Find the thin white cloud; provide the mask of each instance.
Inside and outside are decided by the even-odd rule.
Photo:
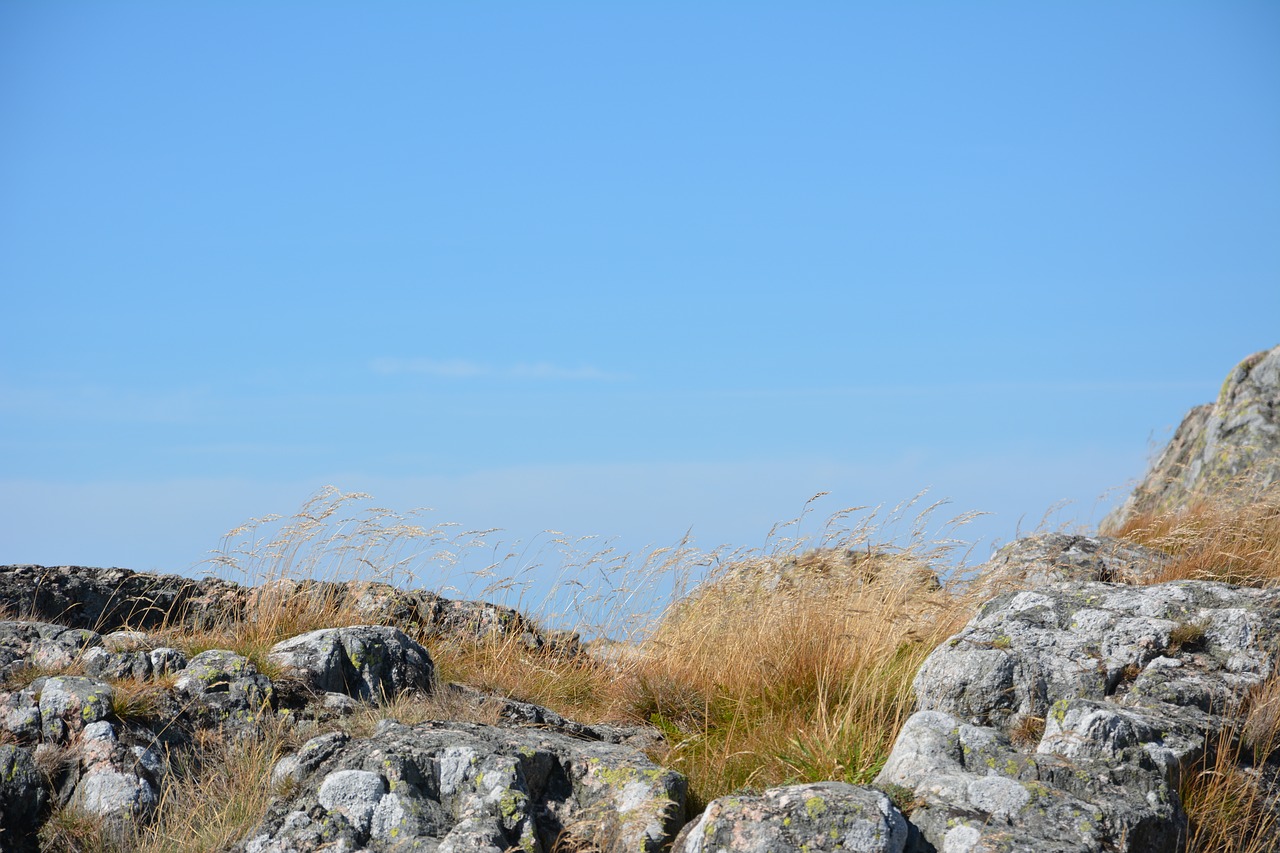
[[[370,362],[370,368],[375,372],[388,375],[409,374],[451,379],[498,378],[530,380],[607,381],[623,378],[591,366],[565,367],[546,362],[519,363],[508,365],[490,365],[463,359],[393,358],[378,358]]]

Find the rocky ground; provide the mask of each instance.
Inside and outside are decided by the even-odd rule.
[[[643,750],[662,734],[645,728],[584,725],[545,709],[440,681],[424,639],[448,634],[503,635],[554,656],[586,655],[576,636],[544,632],[512,609],[379,585],[292,583],[267,590],[110,568],[0,566],[0,733],[0,850],[36,851],[41,823],[67,804],[119,828],[121,835],[153,814],[181,757],[203,738],[255,738],[268,726],[292,726],[297,746],[275,764],[266,816],[231,848],[252,853],[296,851],[549,851],[571,849],[711,851],[1176,851],[1189,836],[1180,783],[1224,744],[1248,740],[1249,698],[1273,678],[1280,642],[1280,591],[1192,580],[1155,583],[1171,558],[1162,552],[1106,537],[1043,533],[1008,545],[987,564],[979,579],[987,601],[964,629],[934,650],[915,678],[916,705],[874,785],[819,782],[723,796],[690,815],[686,779],[648,759]],[[1127,507],[1170,500],[1169,483],[1189,491],[1247,468],[1266,481],[1280,456],[1280,353],[1279,347],[1237,367],[1216,406],[1190,416],[1167,456],[1190,459],[1201,479],[1174,478],[1163,460]],[[226,648],[186,652],[164,642],[175,625],[193,629],[234,619],[265,594],[346,600],[368,623],[308,632],[275,643],[257,664]],[[470,719],[431,719],[409,726],[391,715],[361,734],[332,724],[368,707],[442,696],[487,712]],[[1274,776],[1269,743],[1251,772]]]

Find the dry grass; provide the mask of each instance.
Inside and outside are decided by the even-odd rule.
[[[1263,853],[1274,849],[1280,834],[1280,804],[1276,800],[1276,768],[1268,763],[1280,744],[1280,675],[1274,675],[1249,695],[1239,711],[1209,743],[1206,756],[1192,772],[1185,775],[1181,793],[1189,821],[1189,850],[1198,853]]]
[[[1154,582],[1187,579],[1205,579],[1259,587],[1280,585],[1280,482],[1267,488],[1245,492],[1231,490],[1218,495],[1203,497],[1178,510],[1135,515],[1114,532],[1116,536],[1165,551],[1176,558]]]
[[[563,657],[528,647],[519,635],[492,635],[473,639],[461,637],[437,637],[426,641],[440,680],[457,682],[505,697],[546,706],[581,721],[595,721],[607,714],[617,672],[588,657]]]
[[[263,717],[257,735],[230,738],[219,732],[202,732],[190,753],[171,759],[173,770],[164,787],[156,818],[138,832],[129,848],[140,853],[211,853],[228,849],[264,817],[271,798],[271,772],[277,759],[301,745],[286,724],[269,715]]]
[[[703,803],[736,789],[832,779],[866,783],[878,772],[915,700],[909,686],[925,655],[966,620],[972,611],[967,600],[921,582],[915,561],[904,556],[897,572],[888,568],[876,576],[827,575],[830,583],[797,584],[782,592],[759,579],[770,576],[766,566],[749,565],[676,608],[640,649],[615,687],[619,709],[635,720],[647,720],[662,728],[671,746],[655,759],[688,775],[697,801]]]

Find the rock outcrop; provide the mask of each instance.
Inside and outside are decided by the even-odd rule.
[[[342,735],[322,735],[279,763],[273,778],[290,793],[276,799],[263,823],[239,849],[249,853],[278,853],[344,849],[376,851],[553,851],[574,842],[604,851],[656,853],[673,838],[684,818],[686,783],[682,775],[658,767],[628,747],[578,739],[552,731],[448,722],[426,723],[411,727],[386,720],[370,738],[352,739]]]
[[[686,784],[682,775],[654,766],[640,750],[661,737],[645,727],[586,726],[536,705],[437,682],[429,651],[395,626],[359,625],[309,632],[278,643],[266,655],[263,669],[245,656],[222,648],[190,654],[154,643],[144,631],[119,631],[109,634],[43,622],[3,621],[0,629],[0,851],[36,851],[36,831],[52,807],[64,807],[103,823],[126,841],[131,827],[144,824],[159,804],[170,762],[203,738],[258,738],[267,724],[317,732],[368,704],[445,693],[464,705],[487,708],[494,725],[438,721],[410,727],[385,719],[370,738],[354,738],[338,730],[314,737],[275,769],[280,796],[271,814],[241,850],[356,850],[479,849],[549,851],[569,837],[613,849],[656,851],[670,842],[684,821]]]
[[[376,582],[339,582],[281,579],[256,587],[246,587],[216,578],[194,579],[175,575],[143,573],[117,568],[106,569],[76,566],[0,565],[0,610],[25,620],[47,622],[105,633],[126,629],[147,631],[166,626],[206,627],[242,619],[256,607],[283,602],[285,606],[302,607],[309,602],[335,608],[346,604],[370,622],[398,627],[418,639],[438,636],[514,638],[526,646],[569,657],[583,652],[576,633],[544,630],[515,609],[485,602],[452,600],[426,590],[407,590]]]
[[[1123,504],[1104,520],[1101,530],[1118,530],[1128,518],[1138,513],[1163,512],[1178,508],[1198,496],[1219,492],[1225,488],[1241,489],[1245,492],[1280,481],[1280,345],[1270,350],[1252,354],[1235,367],[1225,381],[1216,402],[1192,408],[1140,484]]]
[[[1157,578],[1162,570],[1172,559],[1161,551],[1111,537],[1058,533],[1044,533],[1021,538],[1002,547],[975,572],[976,581],[993,595],[1008,589],[1033,589],[1048,583],[1068,581],[1089,582],[1149,583]]]
[[[1271,676],[1280,643],[1280,590],[1245,589],[1212,582],[1185,581],[1147,586],[1088,583],[1060,583],[995,597],[961,632],[931,654],[914,681],[920,711],[908,719],[876,784],[910,789],[919,803],[909,819],[938,850],[1116,851],[1174,851],[1186,840],[1187,828],[1177,784],[1249,694]]]

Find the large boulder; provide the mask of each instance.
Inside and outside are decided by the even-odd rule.
[[[378,704],[407,692],[431,693],[434,668],[427,650],[397,628],[380,626],[351,626],[342,628],[316,630],[278,643],[269,651],[268,660],[307,683],[309,687],[318,691],[339,693]]]
[[[1174,851],[1188,829],[1178,792],[1179,779],[1205,754],[1207,736],[1215,736],[1251,691],[1271,675],[1280,645],[1280,590],[1256,590],[1209,582],[1185,581],[1140,587],[1084,582],[1049,584],[1034,590],[1002,593],[987,603],[963,630],[930,654],[914,681],[919,709],[906,723],[876,784],[909,789],[920,804],[910,817],[927,840],[940,850]]]
[[[1184,505],[1197,497],[1241,487],[1245,494],[1280,480],[1280,346],[1251,355],[1235,367],[1225,381],[1216,402],[1191,409],[1141,483],[1123,504],[1104,519],[1101,530],[1116,530],[1135,514],[1170,511]]]
[[[280,762],[273,776],[280,793],[263,822],[238,849],[250,853],[307,853],[324,849],[477,851],[542,853],[564,848],[567,842],[598,845],[595,850],[656,852],[671,841],[684,816],[686,783],[682,775],[657,767],[637,751],[620,745],[584,741],[552,731],[444,722],[408,726],[385,720],[370,738],[354,739],[342,734],[320,735]]]

